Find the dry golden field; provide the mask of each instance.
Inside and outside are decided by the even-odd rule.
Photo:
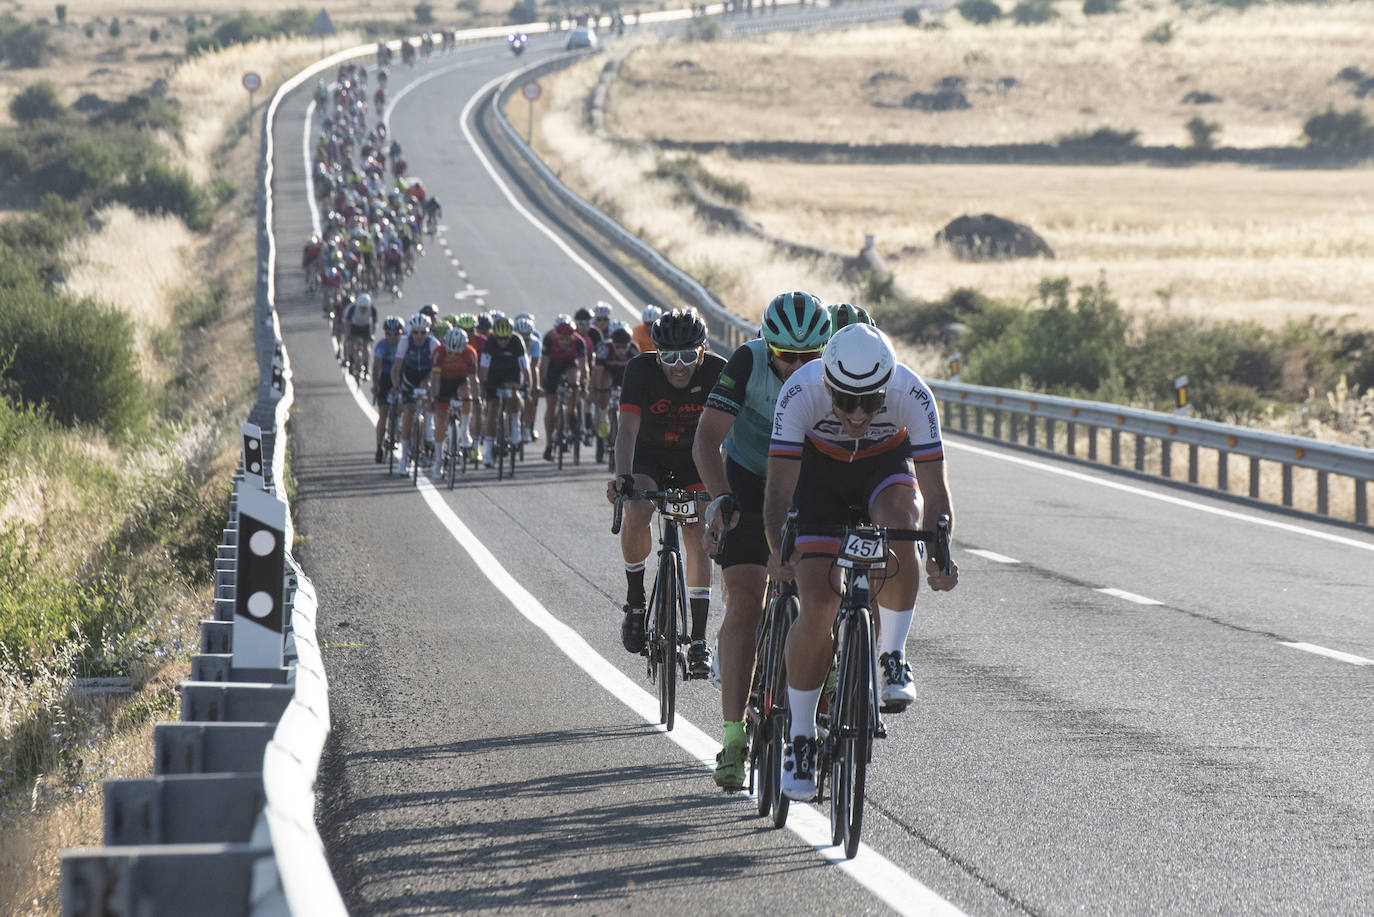
[[[1299,146],[1305,118],[1329,105],[1374,114],[1374,92],[1361,101],[1337,72],[1351,66],[1374,75],[1374,4],[1282,5],[1245,11],[1128,4],[1122,14],[1084,18],[1077,3],[1060,2],[1061,19],[1041,26],[973,26],[954,13],[939,17],[940,29],[887,25],[833,33],[646,46],[626,54],[607,109],[607,133],[629,139],[972,145],[1041,142],[1100,127],[1139,131],[1142,144],[1187,146],[1187,119],[1197,116],[1220,123],[1219,146]],[[1125,308],[1224,319],[1250,318],[1271,326],[1310,315],[1374,326],[1374,168],[1311,170],[1216,166],[855,165],[736,159],[719,152],[702,159],[712,173],[747,184],[753,197],[744,209],[768,231],[791,240],[851,253],[872,233],[904,289],[930,299],[965,285],[1010,300],[1028,299],[1045,275],[1069,275],[1075,284],[1094,282],[1101,273]],[[1035,228],[1057,253],[1057,260],[969,264],[930,250],[937,230],[962,213],[1003,215]],[[900,107],[906,93],[932,91],[943,77],[963,77],[971,109],[931,114]],[[1166,45],[1143,40],[1144,33],[1168,20],[1176,36]],[[1209,92],[1223,101],[1200,106],[1181,102],[1192,91]],[[618,198],[655,195],[643,187],[625,193],[604,189]],[[623,155],[612,148],[595,154],[602,165]],[[719,260],[731,260],[724,237],[716,236]],[[1000,91],[996,82],[1007,76],[1016,84]],[[569,87],[588,78],[568,74]]]

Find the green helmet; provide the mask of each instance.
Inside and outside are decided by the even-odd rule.
[[[876,325],[867,311],[861,307],[848,303],[839,303],[828,306],[832,334],[848,325],[858,323]]]
[[[761,328],[761,336],[773,347],[789,350],[817,350],[824,346],[830,335],[831,330],[829,317],[820,300],[812,294],[802,291],[792,291],[775,296],[765,311]]]
[[[454,313],[450,313],[442,317],[442,321],[446,323],[451,328],[459,326],[459,316]]]
[[[478,320],[475,315],[470,313],[465,313],[458,316],[457,326],[463,329],[470,334],[474,329]]]

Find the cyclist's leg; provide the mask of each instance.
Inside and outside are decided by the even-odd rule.
[[[415,401],[408,400],[403,404],[399,434],[402,447],[402,454],[401,467],[403,474],[410,457],[410,443],[411,429],[415,411]]]
[[[651,528],[653,504],[645,500],[625,501],[620,533],[620,541],[626,579],[626,595],[621,628],[622,643],[629,652],[639,653],[644,645],[645,623],[647,601],[645,587],[646,563],[652,549],[652,537]],[[646,474],[636,472],[634,476],[634,489],[651,490],[656,488],[655,481]]]
[[[522,426],[521,421],[524,406],[521,388],[513,387],[511,396],[507,401],[507,420],[509,428],[507,432],[507,438],[512,447],[518,446],[522,442],[521,430]]]
[[[879,628],[876,639],[880,670],[881,699],[887,711],[900,711],[916,699],[916,693],[905,654],[905,646],[913,622],[921,572],[915,542],[894,541],[889,543],[889,550],[894,557],[896,572],[881,583],[874,596],[877,607]],[[894,528],[916,528],[921,514],[921,500],[913,479],[894,474],[895,481],[885,482],[869,502],[869,516],[875,523]]]
[[[722,577],[726,599],[726,609],[718,637],[717,658],[721,679],[723,725],[722,748],[714,775],[715,783],[727,790],[741,789],[744,785],[748,750],[744,714],[755,666],[756,634],[762,611],[767,579],[766,567],[754,564],[739,564],[722,569]]]
[[[433,411],[434,421],[434,446],[433,475],[437,478],[441,470],[445,443],[450,411],[449,399],[444,396],[443,386],[441,382],[440,395],[436,400]]]
[[[501,406],[501,400],[496,391],[495,387],[489,383],[484,390],[485,414],[483,426],[483,456],[487,464],[492,464],[496,425]]]

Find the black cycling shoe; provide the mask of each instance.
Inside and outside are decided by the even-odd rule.
[[[688,653],[688,671],[691,678],[706,678],[710,676],[712,657],[711,651],[704,640],[693,640],[690,645]]]
[[[621,629],[622,643],[625,649],[629,652],[637,654],[642,653],[645,647],[645,632],[646,610],[643,606],[633,606],[626,604],[623,608],[624,612]]]
[[[551,443],[544,448],[543,459],[550,462],[553,461],[553,447]]]
[[[376,449],[374,459],[374,463],[380,464],[384,462],[384,451],[382,445],[379,444]]]

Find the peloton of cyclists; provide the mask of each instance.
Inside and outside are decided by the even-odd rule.
[[[787,638],[786,657],[791,725],[782,774],[782,791],[791,799],[810,800],[816,795],[816,710],[833,656],[831,633],[840,598],[833,585],[833,559],[838,550],[838,538],[808,533],[808,527],[842,525],[849,521],[851,505],[862,508],[865,518],[882,526],[916,529],[924,518],[953,517],[936,401],[925,382],[897,359],[886,336],[872,325],[856,322],[831,335],[821,356],[793,372],[780,392],[775,410],[765,483],[764,526],[771,548],[769,575],[797,583],[801,611]],[[880,629],[878,640],[882,703],[890,709],[903,708],[916,697],[904,648],[914,615],[919,576],[915,543],[896,540],[889,545],[891,573],[875,591]],[[798,513],[798,535],[792,557],[778,556],[783,522],[794,504]],[[937,591],[957,586],[958,569],[944,575],[931,557],[927,562],[928,583]]]
[[[654,490],[670,486],[695,492],[704,489],[691,453],[696,428],[707,399],[726,361],[706,351],[707,327],[696,311],[688,307],[662,315],[652,327],[657,353],[637,356],[627,365],[623,381],[615,460],[615,478],[606,485],[610,502],[635,490]],[[620,537],[627,587],[621,627],[622,642],[626,650],[639,654],[645,645],[645,563],[652,549],[651,526],[653,504],[642,499],[626,502]],[[683,531],[685,573],[691,617],[688,668],[694,678],[710,674],[711,654],[705,640],[710,599],[711,565],[700,539],[700,521]]]
[[[725,612],[717,638],[724,736],[713,779],[724,789],[735,792],[744,786],[748,753],[744,712],[755,663],[756,633],[765,600],[769,550],[763,527],[764,485],[776,401],[783,384],[803,365],[818,358],[830,335],[831,321],[819,299],[806,291],[792,291],[774,296],[763,314],[759,338],[742,345],[731,356],[709,396],[698,427],[693,453],[706,489],[714,498],[705,511],[708,545],[720,539],[724,550],[719,557],[725,596]]]

